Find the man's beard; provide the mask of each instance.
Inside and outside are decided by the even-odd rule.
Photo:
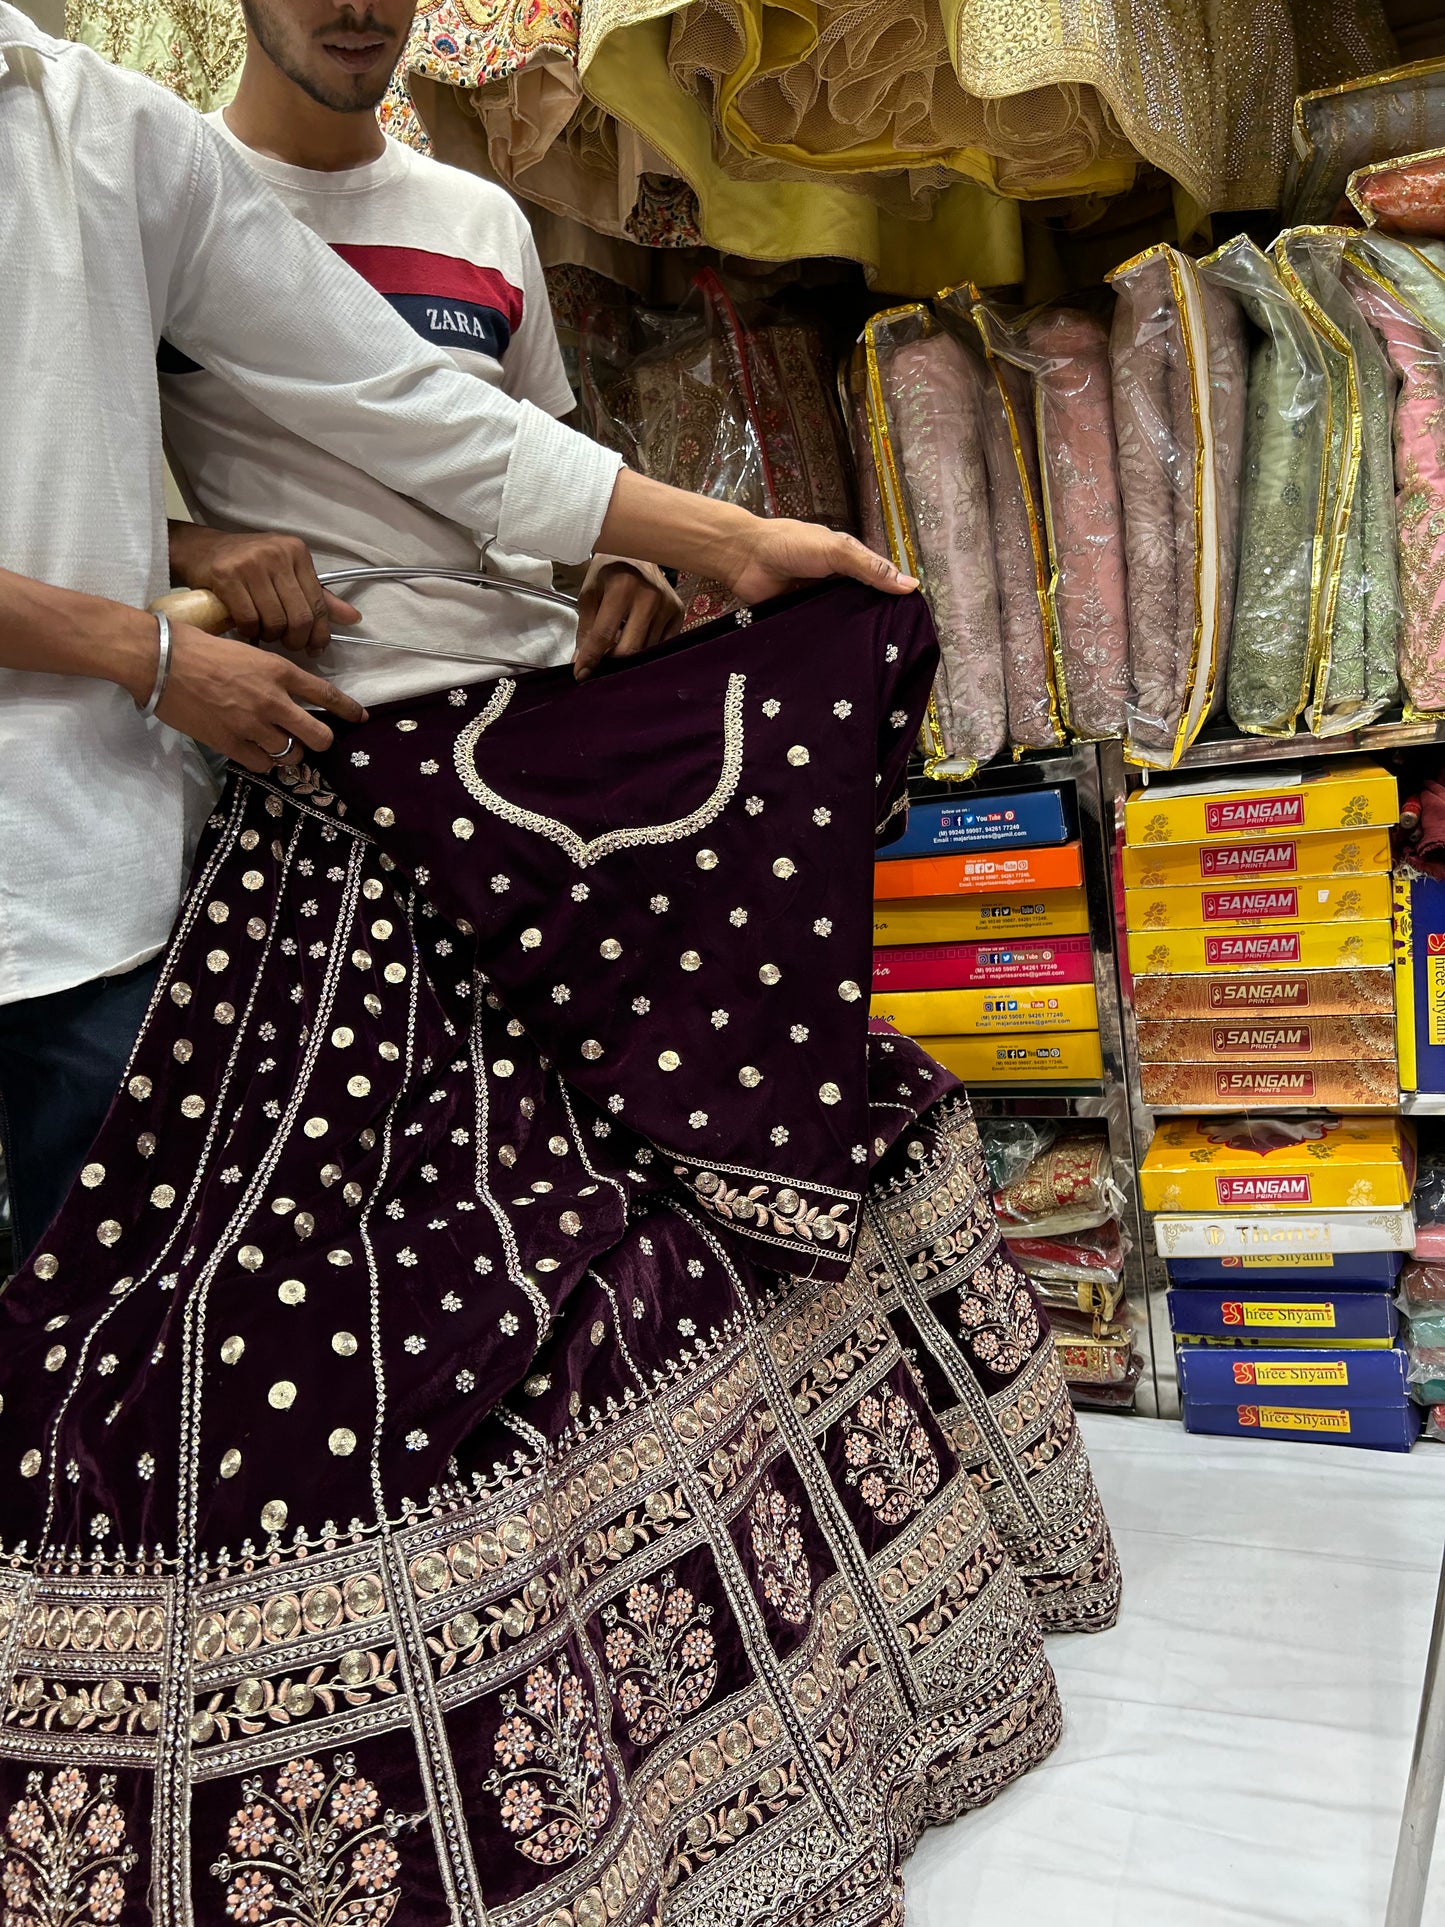
[[[368,112],[374,110],[386,93],[395,65],[395,60],[383,73],[349,76],[338,74],[332,83],[307,71],[287,42],[286,28],[277,16],[284,13],[285,0],[242,0],[242,13],[262,49],[275,66],[316,103],[335,112]],[[357,27],[343,29],[339,23],[335,30],[384,32],[368,17]]]

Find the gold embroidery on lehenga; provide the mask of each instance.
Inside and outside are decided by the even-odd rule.
[[[281,1768],[268,1792],[260,1775],[242,1783],[242,1805],[232,1814],[227,1833],[228,1849],[211,1866],[212,1875],[228,1883],[224,1904],[230,1920],[262,1923],[277,1913],[292,1927],[380,1927],[394,1918],[403,1893],[396,1881],[402,1862],[392,1841],[420,1824],[425,1816],[382,1811],[378,1787],[357,1773],[353,1754],[335,1755],[330,1776],[314,1758],[291,1759]]]
[[[507,822],[557,843],[579,867],[585,867],[618,850],[679,841],[711,825],[721,814],[734,795],[743,764],[745,675],[735,672],[729,675],[723,706],[722,730],[723,752],[721,773],[712,794],[695,811],[671,822],[609,832],[588,841],[564,823],[511,802],[489,786],[476,767],[476,747],[483,733],[504,713],[517,687],[515,680],[503,678],[483,710],[459,735],[453,752],[458,776],[469,793],[488,810]]]
[[[46,1786],[39,1771],[27,1777],[26,1796],[14,1805],[7,1816],[3,1846],[7,1856],[0,1877],[6,1920],[20,1927],[78,1927],[120,1920],[127,1895],[121,1875],[135,1869],[139,1855],[126,1842],[126,1816],[114,1800],[115,1775],[102,1775],[93,1796],[86,1776],[74,1766],[57,1771]]]

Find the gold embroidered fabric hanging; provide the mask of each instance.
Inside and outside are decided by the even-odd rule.
[[[149,75],[205,113],[228,101],[245,52],[245,27],[237,0],[66,0],[66,34],[91,47],[115,64]]]

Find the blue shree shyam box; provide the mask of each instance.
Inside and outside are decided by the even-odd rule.
[[[1265,1347],[1244,1351],[1181,1345],[1175,1354],[1182,1397],[1199,1405],[1232,1405],[1240,1402],[1285,1407],[1397,1407],[1410,1403],[1407,1350],[1399,1344],[1383,1350]]]
[[[1061,789],[1037,789],[994,795],[971,795],[944,802],[912,803],[903,835],[877,852],[879,860],[965,851],[1056,845],[1070,841],[1075,833],[1069,799]]]
[[[1393,1288],[1406,1259],[1403,1252],[1344,1253],[1324,1252],[1244,1256],[1233,1254],[1212,1258],[1170,1259],[1165,1266],[1172,1287],[1229,1286],[1254,1292],[1288,1296],[1298,1289],[1313,1290],[1385,1290]]]
[[[1172,1331],[1183,1336],[1260,1343],[1342,1341],[1392,1343],[1398,1334],[1399,1317],[1389,1290],[1350,1290],[1334,1293],[1317,1289],[1292,1289],[1286,1294],[1252,1290],[1248,1284],[1223,1288],[1172,1288],[1168,1295]]]
[[[1351,1405],[1340,1402],[1332,1406],[1269,1404],[1243,1397],[1228,1403],[1199,1403],[1186,1397],[1181,1404],[1184,1428],[1192,1433],[1249,1438],[1288,1439],[1386,1451],[1408,1452],[1417,1440],[1424,1419],[1422,1409],[1409,1403],[1388,1405]]]

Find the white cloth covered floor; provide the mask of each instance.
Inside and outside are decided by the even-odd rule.
[[[1118,1628],[1103,1637],[1058,1637],[1049,1645],[1065,1704],[1065,1735],[1055,1755],[986,1810],[926,1835],[907,1868],[907,1927],[1378,1927],[1384,1915],[1445,1531],[1445,1446],[1420,1445],[1408,1456],[1290,1442],[1209,1439],[1187,1435],[1175,1422],[1089,1416],[1086,1436],[1125,1572],[1124,1608]],[[1445,1927],[1445,1827],[1436,1850],[1426,1927]]]

